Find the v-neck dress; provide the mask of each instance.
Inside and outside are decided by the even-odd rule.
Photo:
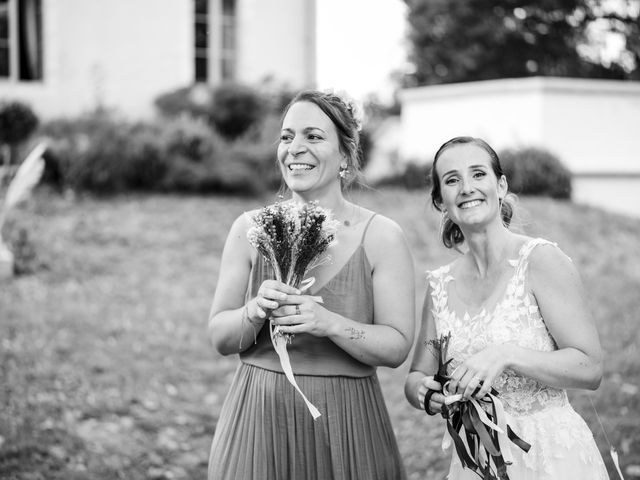
[[[308,398],[322,414],[315,422],[302,399],[285,377],[269,337],[268,322],[257,334],[256,343],[240,354],[241,361],[218,419],[209,462],[209,480],[315,480],[334,479],[339,480],[406,479],[395,437],[374,367],[361,363],[328,339],[307,334],[297,334],[287,348],[297,383]],[[373,323],[373,298],[372,269],[362,244],[373,215],[365,226],[360,243],[343,267],[325,284],[311,290],[311,294],[321,296],[325,308],[351,319],[366,324]],[[246,300],[253,298],[263,281],[274,276],[270,266],[258,255],[252,266]]]
[[[512,480],[541,480],[564,479],[601,480],[609,478],[592,434],[585,422],[570,405],[565,390],[551,387],[507,369],[495,380],[493,387],[498,391],[508,417],[508,422],[515,432],[532,446],[527,454],[516,447],[511,448],[515,462],[506,469]],[[514,269],[503,296],[496,304],[473,315],[457,312],[453,306],[449,294],[451,281],[455,281],[447,265],[427,274],[431,289],[433,312],[437,335],[451,333],[449,348],[451,371],[469,357],[493,344],[511,342],[525,348],[541,351],[554,351],[557,346],[545,323],[533,294],[526,289],[526,276],[530,254],[536,246],[552,243],[538,238],[526,242],[521,248],[517,259],[510,261]],[[453,451],[448,480],[477,479],[477,474],[463,467]]]

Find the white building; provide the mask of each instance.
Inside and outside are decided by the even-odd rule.
[[[159,94],[198,82],[216,84],[224,80],[255,84],[266,78],[297,88],[315,86],[316,62],[315,0],[0,0],[0,99],[14,99],[28,102],[42,118],[77,114],[99,106],[112,107],[132,117],[144,117],[153,113],[153,101]]]
[[[637,145],[640,134],[640,82],[540,77],[509,79],[420,87],[403,91],[401,95],[402,111],[399,143],[400,157],[404,161],[429,162],[440,145],[454,136],[469,135],[483,138],[497,150],[527,146],[541,147],[554,153],[573,173],[574,200],[606,207],[640,216],[640,150]]]

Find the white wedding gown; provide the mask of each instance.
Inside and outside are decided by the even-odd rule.
[[[550,387],[507,369],[494,383],[507,413],[507,422],[516,434],[532,446],[527,454],[512,443],[513,464],[506,468],[510,480],[579,479],[583,480],[608,479],[608,474],[591,432],[584,421],[569,404],[565,390]],[[538,245],[551,243],[541,239],[533,239],[525,244],[520,250],[518,259],[511,261],[515,271],[503,296],[494,307],[471,316],[467,314],[460,316],[450,307],[447,283],[454,279],[449,272],[449,264],[427,274],[432,290],[433,312],[438,336],[451,332],[448,355],[453,358],[451,369],[473,354],[492,344],[512,342],[526,348],[542,351],[551,351],[557,348],[553,339],[547,329],[534,298],[525,288],[525,276],[530,252]],[[477,474],[463,467],[453,449],[449,480],[479,479]]]

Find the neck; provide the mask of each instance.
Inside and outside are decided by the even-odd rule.
[[[334,191],[331,195],[318,196],[306,195],[293,192],[292,199],[295,201],[307,202],[316,200],[321,207],[331,210],[333,217],[345,226],[349,226],[353,224],[353,213],[349,208],[349,203],[343,196],[341,190],[336,194]]]
[[[469,249],[468,254],[472,264],[475,266],[478,277],[486,277],[495,267],[500,265],[508,255],[509,250],[514,235],[505,227],[501,223],[498,225],[492,225],[481,231],[463,232]]]
[[[321,207],[330,209],[334,212],[339,212],[344,209],[344,207],[347,203],[338,186],[338,189],[332,189],[329,191],[321,193],[316,191],[312,192],[292,192],[292,199],[299,202],[304,202],[317,201]]]

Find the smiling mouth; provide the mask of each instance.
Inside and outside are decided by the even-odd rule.
[[[293,163],[288,165],[288,169],[291,171],[306,171],[311,170],[315,168],[315,166],[309,164],[301,163]]]
[[[481,204],[483,202],[480,200],[473,200],[469,201],[466,201],[459,204],[459,208],[463,209],[467,209],[475,207]]]

